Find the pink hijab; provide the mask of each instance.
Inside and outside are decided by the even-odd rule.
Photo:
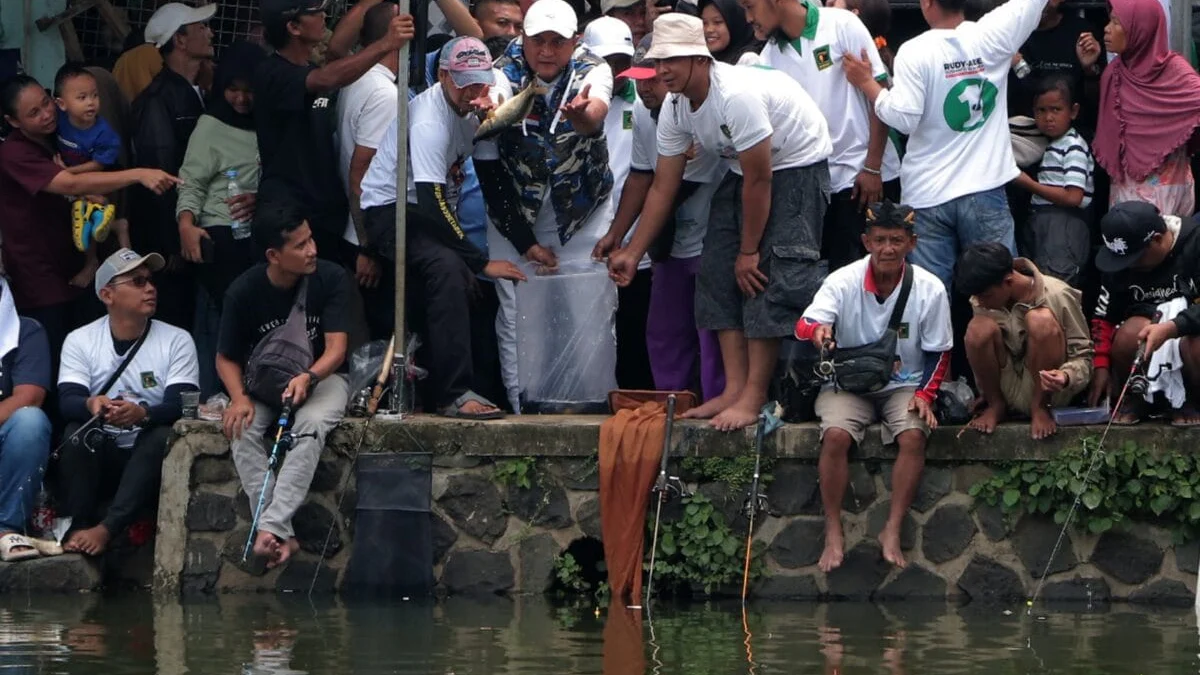
[[[1169,50],[1164,12],[1158,0],[1111,0],[1111,13],[1118,19],[1127,36],[1127,46],[1118,59],[1106,68],[1101,81],[1100,113],[1093,147],[1096,160],[1113,178],[1140,181],[1161,166],[1166,157],[1189,141],[1195,129],[1200,126],[1200,77],[1183,57]]]

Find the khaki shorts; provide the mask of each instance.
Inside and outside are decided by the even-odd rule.
[[[861,395],[830,389],[822,389],[815,402],[815,411],[819,418],[822,437],[829,428],[837,428],[847,432],[859,445],[863,440],[867,427],[878,421],[881,425],[881,437],[884,444],[891,444],[900,433],[916,428],[928,436],[930,431],[925,422],[915,413],[907,410],[917,387],[904,387],[871,394]]]
[[[1024,362],[1015,358],[1009,352],[1006,365],[1000,372],[1000,388],[1009,411],[1029,416],[1032,404],[1032,390],[1035,374],[1026,370]],[[1087,380],[1079,381],[1071,380],[1063,391],[1051,394],[1049,401],[1052,407],[1062,407],[1067,405],[1090,384]]]

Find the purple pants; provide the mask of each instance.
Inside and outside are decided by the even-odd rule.
[[[648,319],[646,326],[646,341],[655,387],[659,390],[688,390],[693,386],[695,362],[699,356],[701,386],[704,401],[717,396],[724,390],[725,381],[718,340],[715,332],[696,328],[694,309],[696,280],[700,264],[700,256],[688,258],[673,258],[653,265]]]

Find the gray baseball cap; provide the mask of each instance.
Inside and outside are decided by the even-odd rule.
[[[165,266],[165,260],[158,252],[142,256],[128,248],[121,248],[108,257],[99,267],[95,276],[95,286],[97,297],[99,297],[101,289],[110,284],[115,277],[132,272],[140,267],[144,266],[152,272],[161,271]]]

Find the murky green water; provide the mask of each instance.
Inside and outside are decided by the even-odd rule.
[[[147,595],[126,594],[114,597],[0,597],[0,675],[68,673],[118,675],[124,673],[200,674],[335,673],[441,675],[583,675],[790,673],[938,674],[1121,673],[1139,674],[1196,673],[1200,668],[1196,614],[1189,610],[1140,611],[1124,606],[1029,616],[981,606],[759,603],[748,612],[749,639],[737,603],[660,606],[651,623],[622,612],[596,614],[594,608],[561,608],[539,599],[480,601],[454,598],[437,604],[322,601],[310,605],[303,597],[227,596],[196,603],[156,602]]]

